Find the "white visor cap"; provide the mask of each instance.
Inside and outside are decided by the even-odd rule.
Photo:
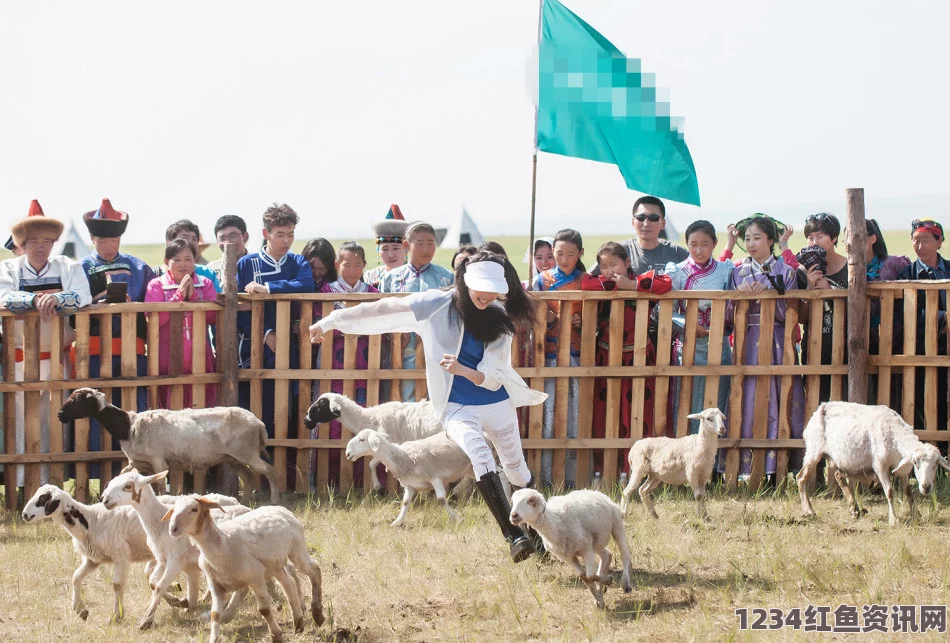
[[[463,275],[463,279],[467,287],[471,290],[501,294],[507,294],[509,289],[504,273],[504,267],[493,261],[487,260],[467,264]]]

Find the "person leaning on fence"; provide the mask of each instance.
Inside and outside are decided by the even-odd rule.
[[[763,216],[755,216],[738,223],[738,229],[745,242],[745,249],[749,256],[732,272],[732,289],[742,293],[757,294],[767,290],[776,290],[781,294],[798,288],[795,270],[775,258],[773,251],[779,232],[773,219]],[[772,365],[782,365],[785,350],[795,351],[795,346],[785,346],[785,323],[787,306],[797,304],[784,298],[776,301],[772,338],[761,338],[760,333],[760,301],[750,301],[747,309],[743,354],[735,356],[734,362],[744,365],[758,365],[759,342],[771,340]],[[804,418],[804,391],[800,377],[791,375],[792,387],[789,399],[790,409],[780,409],[779,389],[782,376],[769,377],[766,438],[778,439],[780,412],[789,414],[790,438],[797,439],[802,437]],[[730,409],[730,414],[741,412],[741,438],[752,439],[756,416],[756,396],[759,377],[750,376],[743,379],[742,409]],[[752,454],[751,449],[742,449],[739,475],[748,476],[751,470]],[[765,460],[765,473],[771,476],[776,473],[776,451],[768,450]],[[801,449],[789,453],[789,472],[800,467],[802,456]],[[726,308],[727,323],[734,325],[736,301],[730,301]],[[720,472],[724,472],[723,463],[720,459]]]
[[[220,293],[222,289],[216,271],[201,259],[201,252],[205,246],[201,242],[200,228],[190,220],[183,219],[173,223],[166,228],[165,239],[166,245],[176,239],[182,239],[194,246],[196,250],[195,263],[195,273],[211,281],[216,291]],[[162,276],[166,270],[166,265],[160,265],[155,270],[156,276]]]
[[[196,247],[190,242],[182,238],[176,238],[168,242],[164,254],[165,273],[148,283],[145,298],[145,302],[178,302],[215,301],[217,296],[215,288],[211,280],[198,273],[195,265]],[[182,333],[181,375],[193,374],[193,345],[195,333],[207,333],[206,328],[215,323],[215,312],[209,309],[205,314],[205,327],[195,328],[193,311],[183,312],[181,327],[174,328],[170,326],[171,313],[159,312],[159,375],[171,374],[170,332]],[[205,342],[205,373],[215,373],[215,361],[211,343]],[[159,403],[162,408],[171,408],[171,386],[160,386],[159,391]],[[204,408],[216,406],[216,385],[206,384]],[[191,408],[193,404],[193,385],[183,385],[183,408]]]
[[[681,262],[689,256],[686,249],[659,236],[666,226],[666,213],[665,204],[658,198],[651,196],[642,196],[635,201],[632,211],[632,225],[636,236],[624,242],[631,264],[631,269],[636,276],[652,269],[658,271],[663,270],[667,264]],[[592,274],[599,274],[597,267],[592,268]]]
[[[95,251],[80,260],[88,281],[94,304],[111,299],[119,302],[124,287],[126,302],[143,302],[147,284],[156,277],[153,271],[143,260],[120,252],[121,240],[129,221],[129,214],[115,210],[109,199],[103,199],[99,208],[85,213],[83,217]],[[122,325],[120,315],[112,315],[111,328],[102,329],[98,316],[89,316],[89,378],[100,379],[102,342],[112,342],[112,377],[145,377],[148,373],[145,351],[148,330],[146,316],[140,312],[136,317],[136,333],[134,338],[126,337],[125,341],[135,341],[136,373],[121,373]],[[95,451],[100,449],[101,426],[97,420],[90,419],[89,432],[89,450]],[[147,388],[136,387],[136,412],[144,411],[148,407]],[[122,408],[122,388],[113,388],[112,403]],[[89,477],[96,478],[99,474],[99,463],[89,463]],[[111,450],[119,450],[118,440],[112,439]],[[116,288],[124,283],[112,297],[108,297],[110,288]],[[102,444],[102,450],[110,450],[110,445]]]
[[[848,257],[835,251],[842,230],[840,223],[833,214],[819,213],[806,216],[804,231],[808,244],[797,256],[800,266],[797,272],[798,288],[809,290],[831,290],[848,289]],[[802,362],[810,365],[809,350],[811,332],[821,332],[820,364],[824,365],[832,364],[834,317],[834,305],[832,299],[824,299],[821,303],[805,301],[799,305],[804,334],[802,345]],[[820,375],[819,380],[819,402],[831,401],[831,375]],[[810,305],[821,305],[823,310],[820,329],[811,329]],[[842,392],[842,399],[847,399],[847,377]],[[846,324],[846,319],[836,320],[840,324]],[[847,351],[843,354],[847,363]]]
[[[380,292],[389,293],[411,293],[443,288],[452,285],[454,277],[453,273],[439,265],[432,263],[437,247],[435,231],[430,224],[422,222],[414,222],[406,229],[404,246],[408,254],[407,264],[388,270],[381,278],[379,288]],[[417,341],[414,337],[403,337],[403,369],[414,369],[416,365],[416,351]],[[400,386],[402,401],[416,401],[415,382],[411,380],[402,380]]]
[[[379,293],[377,289],[365,283],[361,278],[366,266],[365,251],[360,245],[351,240],[340,245],[334,265],[338,278],[324,285],[319,292],[342,295],[353,293]],[[345,369],[345,341],[341,333],[334,331],[332,345],[332,369]],[[356,354],[353,368],[365,371],[368,367],[368,337],[360,337],[356,344]],[[338,481],[341,464],[341,450],[335,450],[329,454],[328,479],[333,485]],[[365,407],[367,398],[367,380],[354,380],[354,389],[351,399],[359,405]],[[330,439],[342,439],[342,425],[338,420],[330,421],[329,434]],[[354,473],[353,479],[356,486],[362,486],[363,465],[359,462],[352,465]],[[344,390],[344,380],[332,380],[329,387],[332,392],[342,394]],[[316,473],[316,449],[311,454],[311,471]],[[346,305],[344,301],[334,302],[334,309],[343,309]]]
[[[916,260],[901,271],[897,278],[901,280],[941,280],[950,279],[950,262],[943,258],[939,252],[945,238],[943,226],[933,219],[917,219],[911,223],[911,233]],[[936,426],[927,425],[925,414],[925,367],[916,367],[915,381],[914,428],[918,430],[943,430],[947,428],[948,416],[948,368],[937,367],[937,409]],[[941,289],[938,296],[936,317],[937,355],[947,355],[947,290]],[[922,290],[917,297],[916,326],[916,355],[926,354],[926,294]],[[898,324],[903,327],[903,306],[895,306],[895,317]],[[910,349],[905,346],[905,354]]]
[[[45,216],[37,200],[33,200],[27,217],[15,221],[11,227],[12,236],[16,245],[24,250],[24,255],[0,262],[0,306],[17,315],[39,310],[40,318],[39,346],[24,346],[24,323],[20,320],[15,323],[14,337],[4,337],[5,341],[15,342],[15,381],[24,381],[25,375],[24,361],[31,350],[39,350],[39,380],[48,380],[51,375],[52,343],[63,341],[68,346],[72,333],[67,331],[64,337],[52,337],[52,317],[56,315],[68,315],[91,303],[92,299],[87,281],[80,265],[75,261],[64,256],[49,257],[53,246],[62,233],[64,225],[59,221]],[[50,392],[44,390],[39,397],[39,408],[30,410],[40,414],[40,444],[31,446],[47,453],[50,448]],[[16,453],[25,453],[25,406],[24,393],[17,393],[15,397],[16,425],[6,430],[15,430]],[[49,481],[49,464],[41,466],[41,484]],[[21,464],[17,468],[17,486],[24,485],[24,469]]]
[[[511,365],[511,344],[516,325],[533,319],[533,302],[521,288],[517,274],[510,262],[494,254],[480,252],[466,260],[456,272],[455,288],[445,290],[432,289],[401,298],[390,298],[337,310],[310,327],[311,340],[318,344],[330,330],[359,334],[380,334],[386,332],[417,333],[422,337],[430,399],[450,438],[459,445],[471,459],[478,489],[508,542],[512,559],[517,562],[529,557],[535,548],[521,529],[509,522],[510,507],[497,472],[494,457],[485,439],[491,440],[512,486],[520,488],[532,485],[533,481],[523,455],[516,412],[516,407],[537,405],[545,400],[546,394],[529,388]],[[498,298],[506,294],[503,304]]]
[[[555,267],[538,275],[534,283],[534,291],[581,290],[586,270],[581,259],[584,252],[582,236],[573,229],[563,229],[556,234],[554,243]],[[581,307],[580,303],[554,301],[547,301],[547,328],[545,338],[545,367],[554,367],[558,365],[558,346],[561,322],[571,324],[569,359],[569,366],[580,366],[580,343]],[[567,418],[566,437],[570,439],[576,438],[579,407],[579,378],[568,378]],[[548,397],[544,405],[543,438],[549,439],[554,437],[556,379],[546,377],[544,386]],[[565,485],[570,488],[576,483],[576,450],[567,450],[566,454]],[[546,485],[552,484],[553,462],[553,452],[547,449],[542,452],[542,482]]]
[[[250,294],[293,294],[313,292],[313,277],[310,264],[300,255],[290,252],[299,216],[289,205],[273,203],[262,215],[264,244],[260,252],[248,254],[240,259],[237,266],[238,290]],[[251,368],[251,346],[253,342],[262,342],[263,369],[274,369],[276,365],[277,332],[291,334],[293,329],[290,324],[285,328],[277,328],[277,302],[269,301],[263,304],[263,320],[264,336],[253,337],[251,311],[238,312],[239,368]],[[260,419],[264,422],[269,437],[273,439],[275,430],[275,384],[273,379],[264,379],[262,386],[262,411]],[[294,399],[298,392],[297,380],[291,380],[288,389],[288,437],[296,437],[297,427],[292,419],[295,408]],[[250,382],[244,381],[239,384],[239,405],[246,409],[251,409],[251,395]],[[291,338],[289,345],[289,369],[299,368],[299,343]],[[294,472],[295,457],[292,451],[288,456],[288,480],[293,485],[297,477]],[[299,303],[291,306],[290,319],[299,319]]]
[[[217,245],[222,253],[222,257],[207,264],[207,268],[214,271],[219,285],[223,288],[224,282],[224,254],[225,244],[236,244],[236,256],[238,260],[247,254],[247,244],[249,237],[245,221],[237,215],[223,215],[217,219],[213,229]]]
[[[666,273],[670,276],[673,290],[704,290],[719,291],[731,289],[734,264],[729,261],[718,261],[712,257],[718,241],[715,228],[709,221],[698,220],[688,226],[685,233],[686,244],[690,255],[685,261],[667,266]],[[694,349],[693,366],[704,366],[708,364],[709,332],[712,320],[712,300],[699,300],[698,305],[698,315]],[[687,301],[677,300],[674,307],[674,341],[673,346],[676,364],[682,364],[686,333],[686,317]],[[705,409],[706,377],[693,377],[689,413],[696,414]],[[730,378],[722,375],[719,379],[717,406],[723,413],[727,414],[730,389]],[[720,357],[722,365],[731,365],[732,353],[728,339],[729,329],[725,328]],[[682,378],[677,378],[673,400],[672,424],[676,421],[679,411],[679,390],[683,383]],[[690,435],[699,431],[699,420],[688,420]]]
[[[596,257],[600,274],[596,276],[585,275],[582,285],[583,289],[591,291],[626,290],[644,293],[661,294],[670,290],[672,286],[670,276],[658,275],[652,270],[639,276],[633,274],[624,245],[616,242],[607,242],[600,247]],[[597,345],[595,363],[598,367],[609,366],[610,342],[610,314],[613,305],[624,305],[623,320],[621,366],[633,366],[636,347],[636,305],[651,305],[648,301],[601,301],[598,306],[597,319]],[[594,392],[592,422],[592,438],[602,438],[606,437],[607,413],[607,378],[599,377],[594,380]],[[619,393],[619,438],[631,437],[632,399],[632,378],[618,378],[620,382]],[[644,399],[642,435],[646,437],[654,436],[654,409],[655,377],[644,378]],[[647,334],[645,350],[646,356],[646,365],[655,365],[656,353],[654,344]],[[594,472],[603,472],[603,450],[595,450],[592,454]],[[630,471],[625,453],[618,453],[618,464],[623,471]]]

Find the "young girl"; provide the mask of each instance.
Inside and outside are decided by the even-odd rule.
[[[532,267],[529,279],[522,282],[523,287],[527,289],[538,275],[556,266],[553,250],[554,239],[551,237],[541,237],[534,240],[533,256],[530,248],[525,252],[523,263],[532,263]]]
[[[741,231],[749,256],[732,272],[731,287],[740,292],[754,294],[770,289],[782,292],[798,288],[795,270],[776,258],[773,252],[778,233],[774,222],[770,217],[752,217]],[[787,301],[779,298],[775,305],[775,319],[772,338],[760,338],[760,318],[761,302],[751,301],[748,309],[741,364],[757,366],[760,341],[772,341],[772,365],[779,365],[783,363],[786,310]],[[758,377],[744,377],[743,384],[741,438],[752,438],[756,411],[755,402]],[[802,437],[804,414],[804,394],[801,378],[792,375],[792,385],[790,423],[790,438],[796,439]],[[767,439],[777,439],[779,426],[779,388],[782,377],[776,376],[769,379]],[[752,452],[747,449],[742,451],[740,474],[747,477],[751,471]],[[776,473],[776,452],[770,449],[766,455],[765,473],[769,475]],[[797,450],[790,453],[789,472],[800,466],[802,454]],[[727,322],[734,322],[735,301],[727,304]],[[794,346],[788,346],[788,350],[795,350]],[[720,471],[724,470],[720,460]]]
[[[397,204],[392,204],[385,219],[372,225],[378,257],[382,264],[364,273],[363,280],[373,287],[378,288],[383,275],[390,270],[400,267],[407,262],[406,250],[403,244],[407,228],[410,224],[406,221]]]
[[[150,302],[215,301],[217,294],[214,285],[209,279],[195,273],[196,246],[181,238],[169,242],[163,255],[166,272],[148,283],[144,300]],[[181,328],[169,328],[170,313],[159,313],[159,374],[166,375],[170,373],[170,332],[182,333],[182,374],[192,374],[192,349],[195,332],[207,333],[206,328],[194,329],[193,324],[193,312],[184,312]],[[205,356],[205,372],[215,373],[215,362],[210,341],[206,341]],[[171,408],[171,387],[161,386],[159,390],[159,402],[162,408]],[[205,394],[205,407],[216,406],[216,386],[208,383]],[[192,407],[192,385],[184,385],[183,390],[183,408]],[[215,311],[205,311],[205,319],[207,326],[215,322]]]
[[[556,234],[553,247],[556,265],[538,275],[534,284],[535,291],[581,290],[585,269],[581,259],[584,251],[582,237],[576,230],[564,229]],[[560,302],[548,301],[547,330],[545,338],[545,367],[557,367],[558,341],[560,324],[562,320],[573,325],[570,338],[570,366],[580,366],[580,309],[578,305],[565,305],[561,311]],[[571,439],[577,436],[579,382],[578,378],[569,378],[567,438]],[[554,396],[556,381],[548,377],[545,381],[545,391],[548,397],[544,407],[543,438],[554,438]],[[574,486],[576,475],[576,451],[571,450],[566,452],[565,485],[569,488]],[[542,455],[542,480],[547,486],[551,484],[553,457],[552,450],[543,450]]]
[[[469,245],[463,245],[454,254],[451,262],[452,270],[455,271],[464,259],[475,254],[478,250],[475,246]]]
[[[357,242],[349,241],[340,245],[334,265],[335,271],[339,275],[338,279],[324,284],[319,292],[340,294],[353,293],[378,293],[378,290],[361,280],[366,264],[364,249]],[[344,369],[345,343],[342,334],[336,331],[333,335],[332,369]],[[357,341],[355,369],[368,369],[368,338],[362,337]],[[367,380],[356,380],[352,399],[358,404],[365,407],[367,395]],[[334,482],[338,481],[340,466],[340,452],[330,453],[329,462],[328,479]],[[329,439],[340,439],[342,435],[342,424],[338,421],[330,421]],[[332,380],[330,390],[335,393],[343,393],[344,384],[342,380]],[[362,478],[362,465],[354,465],[354,480],[359,486]],[[311,471],[315,471],[316,450],[311,453]],[[334,310],[345,308],[345,302],[339,301],[334,304]],[[315,440],[316,428],[312,434]],[[322,302],[317,303],[322,308]]]
[[[600,277],[587,276],[584,280],[584,289],[597,291],[617,289],[661,294],[671,289],[670,277],[663,275],[654,275],[652,270],[640,276],[634,275],[625,245],[615,242],[607,242],[600,247],[596,256]],[[605,366],[609,364],[609,322],[612,305],[622,302],[604,301],[598,306],[596,366]],[[604,438],[606,433],[607,378],[597,377],[594,386],[592,438]],[[636,301],[626,301],[624,305],[624,317],[622,341],[622,366],[634,366]],[[632,378],[621,378],[619,438],[629,438],[631,433]],[[643,436],[648,437],[654,436],[654,419],[655,377],[645,378],[645,391],[643,415]],[[656,356],[655,348],[648,334],[646,346],[646,365],[654,365]],[[603,452],[599,449],[593,453],[594,471],[603,471]],[[629,467],[625,453],[620,453],[620,470],[627,471]],[[638,302],[645,306],[649,302]]]
[[[485,433],[495,446],[505,472],[513,486],[522,488],[533,484],[521,447],[516,407],[541,404],[547,396],[529,388],[511,366],[511,342],[516,324],[529,323],[533,318],[533,302],[521,288],[516,271],[508,261],[491,253],[479,252],[462,263],[456,272],[454,287],[446,290],[434,289],[337,310],[309,328],[312,342],[320,343],[329,329],[360,334],[377,334],[387,332],[413,332],[422,336],[429,396],[449,438],[458,444],[471,459],[479,490],[509,544],[511,558],[517,563],[531,555],[535,548],[523,531],[509,522],[510,507],[496,470],[494,457],[485,440]],[[403,502],[411,502],[412,492],[407,489]],[[506,295],[504,302],[498,301],[499,295]]]
[[[729,261],[717,261],[713,258],[717,237],[714,226],[709,221],[699,220],[688,226],[685,235],[689,258],[677,264],[668,264],[666,271],[672,280],[672,288],[676,290],[730,290],[734,265]],[[709,330],[711,322],[712,304],[711,300],[700,300],[698,304],[698,324],[695,343],[694,365],[701,366],[708,364]],[[699,413],[704,409],[705,377],[693,377],[692,390],[689,413]],[[719,383],[718,408],[726,414],[729,396],[729,377],[723,376]],[[684,342],[686,335],[685,327],[680,324],[673,340],[677,364],[682,364]],[[732,353],[727,336],[723,338],[720,364],[727,365],[732,364]],[[676,301],[674,314],[685,323],[686,301]],[[679,381],[673,403],[673,421],[678,416],[679,404]],[[699,431],[698,421],[690,420],[690,434]]]

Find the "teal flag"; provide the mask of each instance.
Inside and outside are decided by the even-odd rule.
[[[556,0],[543,0],[542,27],[539,48],[539,89],[537,145],[539,150],[566,156],[616,164],[630,189],[688,204],[700,205],[698,183],[691,155],[676,122],[670,116],[668,103],[658,101],[651,75],[642,73],[639,59],[629,59],[598,32]]]

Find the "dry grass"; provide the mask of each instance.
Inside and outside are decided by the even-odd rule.
[[[599,612],[586,588],[559,562],[511,564],[495,525],[481,502],[462,502],[463,523],[449,524],[434,503],[412,508],[405,529],[388,527],[397,510],[395,498],[300,502],[296,508],[322,566],[328,623],[318,631],[310,621],[305,634],[286,638],[300,641],[346,633],[361,641],[418,640],[701,640],[744,639],[752,635],[739,632],[735,607],[804,607],[810,604],[950,604],[950,566],[946,555],[950,534],[950,489],[944,479],[936,496],[937,508],[924,507],[920,522],[888,528],[883,496],[863,496],[869,516],[853,521],[840,500],[817,499],[818,520],[802,521],[796,495],[770,493],[753,496],[715,492],[709,506],[712,522],[702,523],[694,519],[694,504],[680,491],[657,494],[659,521],[648,520],[637,502],[626,519],[635,572],[633,593],[625,596],[615,585],[606,593],[607,611]],[[26,525],[7,516],[0,526],[0,641],[138,641],[207,640],[207,628],[198,624],[196,615],[160,607],[154,630],[141,635],[134,628],[148,598],[141,564],[134,566],[126,601],[127,619],[117,626],[107,623],[111,605],[111,572],[99,572],[88,578],[86,596],[92,612],[85,623],[70,611],[69,586],[76,559],[66,535],[54,524]],[[233,640],[267,640],[266,628],[255,610],[247,605],[238,619],[223,630]],[[277,614],[284,631],[291,629],[286,609]],[[783,638],[816,637],[785,630]],[[932,632],[920,639],[938,639]]]

